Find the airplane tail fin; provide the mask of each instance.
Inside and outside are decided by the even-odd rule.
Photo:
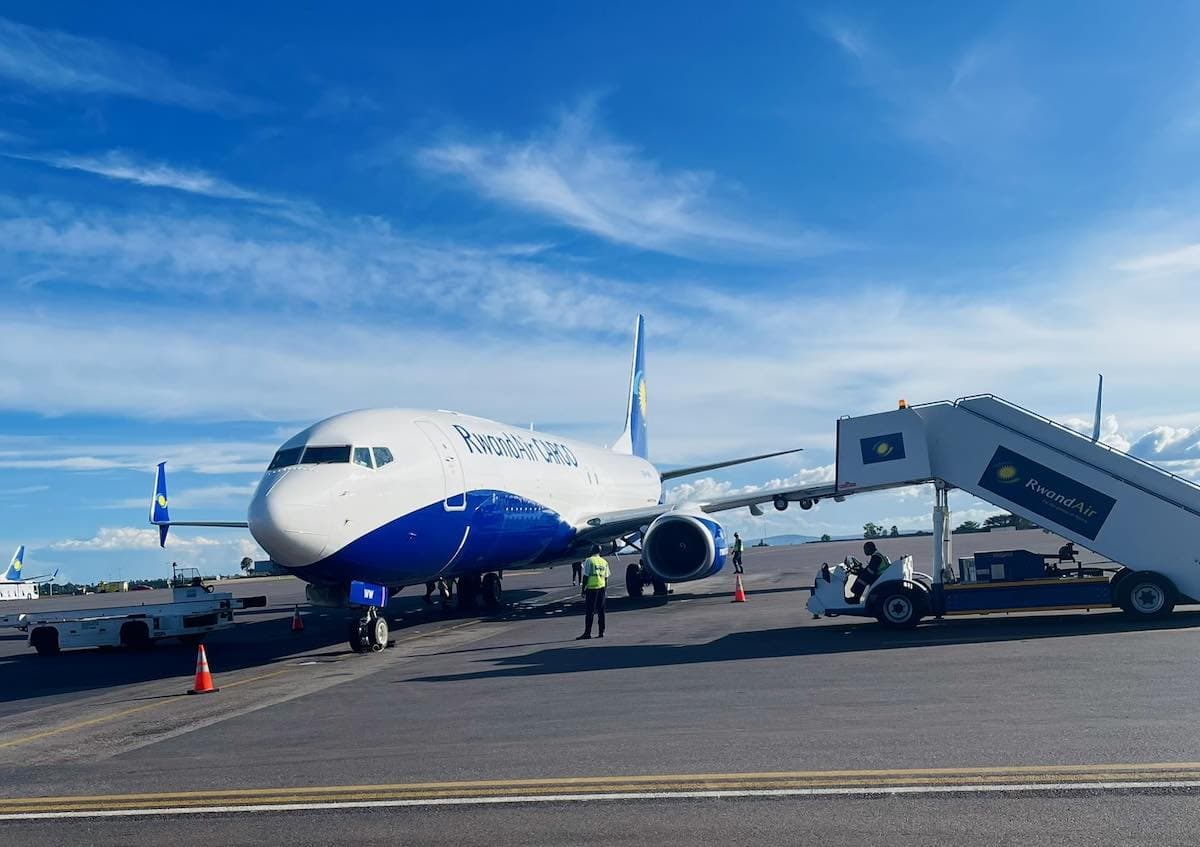
[[[149,522],[158,526],[160,537],[160,546],[164,546],[169,530],[170,521],[168,506],[165,466],[165,460],[157,465],[154,490],[152,502],[150,507]]]
[[[639,456],[644,459],[648,457],[646,418],[647,412],[647,396],[645,370],[644,335],[645,316],[639,314],[636,321],[633,358],[624,431],[613,446],[613,452]]]
[[[21,581],[24,556],[25,552],[25,545],[20,545],[14,554],[11,560],[8,568],[4,575],[4,580],[12,582]]]

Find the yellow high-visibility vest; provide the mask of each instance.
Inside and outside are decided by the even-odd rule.
[[[585,579],[585,588],[590,589],[605,588],[610,573],[608,564],[604,558],[598,555],[593,555],[583,562],[583,572]]]

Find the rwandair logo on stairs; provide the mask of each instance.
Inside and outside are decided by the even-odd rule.
[[[860,439],[860,446],[863,465],[887,461],[904,459],[906,455],[902,433],[898,432],[880,436],[873,436]]]
[[[996,451],[979,481],[980,486],[1061,526],[1094,540],[1115,504],[1115,499],[1001,446]]]

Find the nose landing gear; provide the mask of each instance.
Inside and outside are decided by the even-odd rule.
[[[386,620],[375,607],[369,607],[364,615],[350,624],[349,643],[352,650],[357,653],[379,652],[388,646],[389,636],[389,628]]]

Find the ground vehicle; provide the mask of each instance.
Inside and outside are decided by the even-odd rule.
[[[187,587],[173,589],[173,601],[168,603],[41,613],[27,613],[0,618],[0,626],[14,626],[28,632],[28,645],[42,655],[55,655],[63,649],[122,646],[134,649],[148,649],[157,640],[175,637],[186,643],[198,643],[206,633],[233,627],[235,609],[266,606],[266,596],[235,598],[229,593],[210,593],[202,588]]]
[[[807,608],[815,614],[831,616],[848,615],[874,617],[887,627],[902,628],[915,627],[923,617],[1026,611],[1036,611],[1120,607],[1133,618],[1158,619],[1170,613],[1179,595],[1158,575],[1121,568],[1108,570],[1078,567],[1063,570],[1046,562],[1054,556],[1022,550],[984,551],[969,559],[960,559],[957,574],[944,567],[940,578],[915,571],[909,555],[885,570],[864,594],[860,605],[848,602],[845,591],[849,576],[857,573],[861,566],[852,560],[820,572]]]
[[[809,603],[813,613],[871,615],[892,626],[914,626],[922,617],[986,612],[1118,607],[1134,618],[1151,619],[1168,616],[1177,603],[1200,603],[1200,574],[1194,540],[1200,530],[1200,486],[992,395],[981,395],[947,403],[935,403],[839,420],[835,488],[839,495],[928,483],[935,485],[932,575],[885,573],[860,604],[838,606],[831,584],[819,579]],[[1025,551],[998,551],[1009,558],[956,572],[952,563],[948,491],[956,487],[1021,516],[1121,566],[1108,572],[1091,570],[1047,571],[1043,556]]]

